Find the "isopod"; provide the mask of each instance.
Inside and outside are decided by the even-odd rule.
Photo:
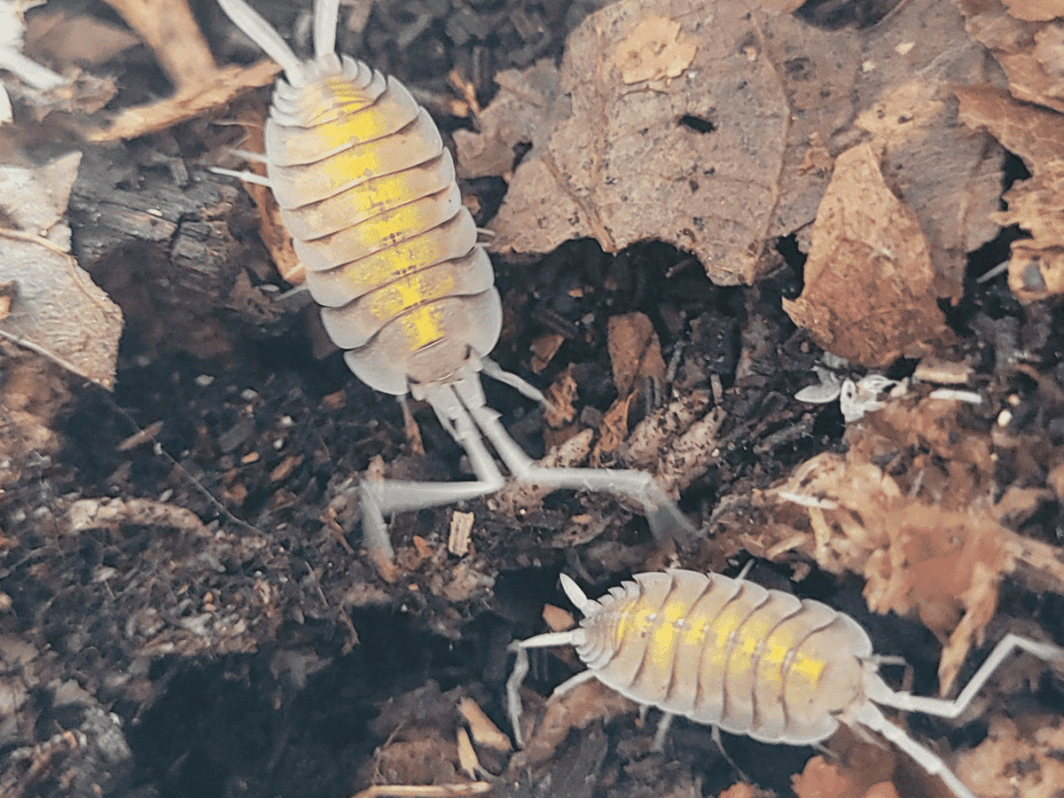
[[[955,776],[942,759],[886,719],[876,704],[948,718],[957,718],[1000,664],[1017,648],[1047,661],[1064,662],[1064,648],[1009,633],[1000,641],[955,700],[923,697],[892,690],[879,675],[869,636],[855,620],[819,602],[762,587],[748,580],[674,569],[664,573],[641,573],[597,600],[588,599],[572,579],[562,573],[561,582],[568,597],[585,617],[574,630],[540,635],[511,644],[519,658],[506,689],[515,736],[520,744],[520,685],[528,669],[527,649],[571,644],[587,668],[557,687],[554,696],[594,678],[639,704],[655,706],[665,713],[655,744],[659,748],[669,721],[676,715],[765,742],[805,745],[828,739],[841,724],[872,729],[894,743],[931,774],[942,779],[958,798],[975,798],[974,793]]]
[[[502,311],[491,262],[478,240],[474,220],[462,204],[451,157],[434,123],[401,83],[352,58],[334,53],[339,0],[315,0],[313,32],[315,58],[302,61],[270,25],[243,0],[218,0],[230,19],[283,68],[285,78],[277,81],[265,134],[266,183],[273,189],[298,256],[307,269],[307,283],[331,339],[345,351],[346,364],[366,385],[386,393],[428,400],[442,424],[467,453],[477,479],[458,483],[362,479],[359,487],[364,543],[383,574],[395,567],[384,515],[477,498],[499,490],[505,480],[481,438],[486,437],[517,481],[558,488],[600,490],[630,497],[640,504],[656,537],[691,528],[679,509],[649,475],[636,470],[538,468],[498,422],[498,413],[486,407],[480,371],[547,405],[542,393],[519,377],[506,372],[487,358],[501,331]],[[236,172],[243,179],[256,180],[257,176]]]

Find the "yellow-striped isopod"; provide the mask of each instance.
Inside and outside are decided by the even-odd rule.
[[[1011,634],[1002,639],[955,700],[928,698],[891,690],[879,675],[869,636],[852,618],[816,601],[765,588],[747,580],[675,569],[666,573],[641,573],[593,601],[565,574],[560,577],[567,596],[585,616],[576,630],[540,635],[511,645],[519,657],[508,686],[508,702],[515,733],[520,743],[520,685],[528,670],[527,649],[572,644],[587,668],[555,689],[555,696],[593,678],[638,703],[655,706],[666,713],[654,744],[660,747],[672,716],[678,715],[765,742],[808,744],[827,739],[842,724],[872,729],[893,742],[931,774],[940,777],[958,798],[977,798],[937,756],[884,717],[877,704],[949,718],[959,717],[997,667],[1017,648],[1045,660],[1064,662],[1064,648]]]
[[[479,497],[497,491],[505,481],[481,438],[486,436],[516,480],[557,488],[600,490],[628,496],[640,504],[655,535],[660,538],[690,526],[676,505],[647,474],[640,471],[537,467],[499,423],[497,413],[486,407],[479,376],[481,370],[545,405],[543,394],[517,376],[504,371],[486,357],[501,334],[502,310],[489,257],[479,244],[472,216],[462,205],[451,158],[433,121],[399,82],[354,59],[334,53],[339,0],[315,0],[313,60],[301,60],[271,26],[243,0],[217,0],[232,21],[283,67],[285,78],[277,82],[265,133],[267,180],[276,197],[329,335],[345,352],[346,363],[363,382],[382,392],[428,400],[445,428],[467,452],[477,479],[471,482],[441,483],[362,479],[359,490],[365,545],[383,574],[395,568],[383,514],[426,508]]]

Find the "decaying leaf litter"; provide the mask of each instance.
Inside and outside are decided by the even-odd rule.
[[[872,626],[877,648],[915,662],[918,693],[955,680],[968,651],[1018,625],[1058,636],[1060,456],[1056,249],[1059,29],[1054,9],[908,2],[860,26],[811,27],[810,18],[727,4],[617,3],[589,17],[560,45],[579,20],[555,7],[515,5],[493,14],[379,2],[348,50],[414,85],[431,107],[477,115],[454,135],[459,161],[501,252],[552,253],[540,261],[495,259],[509,324],[496,356],[509,368],[538,374],[564,412],[541,432],[538,414],[503,392],[490,398],[522,443],[587,439],[562,457],[637,463],[669,480],[712,535],[661,553],[623,506],[594,496],[473,502],[472,540],[461,556],[447,551],[450,509],[399,519],[392,526],[406,578],[389,588],[362,563],[342,487],[379,454],[392,474],[454,479],[453,451],[419,410],[428,457],[407,454],[400,416],[390,403],[355,384],[335,361],[313,362],[299,309],[272,301],[278,282],[254,236],[264,218],[237,188],[206,174],[265,108],[261,96],[220,108],[242,86],[269,82],[269,64],[190,81],[167,103],[142,76],[146,52],[113,71],[88,68],[58,97],[12,82],[15,116],[3,147],[23,167],[55,160],[44,139],[127,137],[189,119],[183,126],[104,151],[87,147],[69,205],[76,259],[122,308],[127,323],[113,400],[5,343],[3,517],[5,790],[130,792],[152,783],[173,794],[249,791],[349,794],[371,782],[464,782],[461,774],[458,700],[467,693],[500,722],[505,642],[527,633],[558,569],[596,586],[671,563],[732,573],[747,552],[768,560],[753,577],[828,600]],[[667,757],[647,753],[650,735],[625,716],[601,730],[594,718],[624,712],[600,694],[574,703],[538,742],[541,761],[495,784],[498,793],[564,788],[566,794],[720,794],[735,777],[698,726],[676,729]],[[992,796],[1020,778],[1025,796],[1053,784],[1053,731],[1059,722],[1059,683],[1018,662],[982,708],[991,733],[980,746],[979,721],[921,732],[945,751],[971,749],[952,765]],[[833,739],[838,765],[811,760],[795,794],[938,794],[910,763],[857,741]],[[810,755],[797,751],[791,770],[764,772],[789,754],[735,739],[726,748],[757,783],[782,792]],[[1013,240],[1008,279],[974,280],[996,263],[966,257],[997,234],[997,224],[1018,224],[1032,235]],[[793,398],[817,373],[837,381],[843,401],[864,402],[864,418],[844,424],[835,404],[806,405]],[[423,686],[430,677],[451,689],[398,702],[398,727],[366,729],[373,702]],[[1021,156],[1032,176],[1014,184],[999,212],[1003,149]],[[866,369],[886,369],[894,389],[863,399],[848,389]],[[1041,711],[1007,723],[1002,708],[1035,685]],[[494,753],[471,731],[481,768],[501,774],[509,754]],[[37,309],[11,277],[9,320]],[[115,113],[98,114],[100,85],[119,91]],[[861,613],[864,604],[912,619],[892,622]],[[217,47],[225,24],[210,10],[208,34]],[[489,216],[503,182],[509,184],[498,215]],[[115,355],[93,355],[105,375]],[[822,361],[820,346],[851,361]],[[570,725],[588,729],[567,743]]]

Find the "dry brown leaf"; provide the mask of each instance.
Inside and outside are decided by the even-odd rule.
[[[953,0],[967,18],[967,29],[971,36],[989,49],[1008,77],[1011,92],[1018,99],[1043,105],[1064,113],[1064,29],[1059,22],[1032,22],[1014,18],[999,0]]]
[[[616,400],[603,416],[599,432],[599,439],[591,454],[590,465],[595,468],[600,467],[609,456],[620,447],[628,435],[628,425],[627,420],[631,404],[636,394],[630,393],[625,396]]]
[[[271,258],[282,278],[291,285],[302,285],[306,279],[305,267],[295,253],[292,236],[282,220],[279,206],[271,188],[261,184],[249,181],[244,183],[245,189],[256,204],[259,217],[259,237],[270,253]],[[235,122],[243,128],[245,135],[238,145],[241,149],[252,152],[265,152],[264,132],[268,109],[260,105],[243,105],[235,115]],[[265,163],[249,163],[245,166],[250,172],[266,177]]]
[[[666,367],[661,351],[660,342],[649,317],[639,312],[610,317],[608,321],[608,350],[611,362],[614,384],[620,397],[626,397],[639,387],[639,382],[644,379],[654,380],[660,385],[664,383]]]
[[[974,129],[985,129],[1010,151],[1020,156],[1033,174],[1037,174],[1045,165],[1053,161],[1064,160],[1064,126],[1061,114],[1014,99],[1006,90],[990,86],[955,87],[955,92],[960,102],[959,118]]]
[[[842,774],[837,766],[829,763],[821,756],[815,756],[809,760],[801,773],[792,777],[792,785],[797,798],[839,798],[849,785],[849,781]]]
[[[613,64],[621,73],[622,80],[627,84],[678,77],[691,65],[698,48],[692,37],[682,32],[679,21],[657,16],[652,16],[642,20],[615,48],[612,59]]]
[[[973,137],[956,118],[949,87],[991,80],[983,49],[966,38],[961,14],[950,5],[930,0],[913,0],[871,31],[821,31],[787,14],[764,20],[740,0],[674,0],[665,6],[646,0],[626,0],[591,16],[571,37],[560,74],[543,63],[526,72],[501,74],[499,95],[481,118],[483,132],[456,134],[462,175],[511,174],[519,143],[533,147],[516,168],[506,200],[492,225],[500,251],[548,252],[567,239],[592,235],[610,252],[646,237],[664,240],[698,255],[714,283],[752,282],[766,265],[760,260],[766,239],[797,233],[801,244],[829,180],[833,155],[854,142],[856,118],[862,111],[889,154],[890,183],[916,212],[927,240],[939,296],[961,297],[967,254],[998,232],[987,215],[997,208],[1003,152],[986,136]],[[649,86],[626,86],[611,61],[619,45],[644,18],[659,16],[675,19],[699,47],[689,68],[678,78]],[[920,115],[901,114],[873,125],[870,117],[899,108],[921,91]]]
[[[1017,19],[1027,21],[1048,21],[1058,17],[1064,17],[1064,0],[1004,0],[1011,16]]]
[[[1002,225],[1017,225],[1030,233],[1031,237],[1012,242],[1008,276],[1010,289],[1022,302],[1032,302],[1064,293],[1064,116],[1052,111],[1015,100],[1003,90],[986,87],[971,87],[956,90],[961,103],[960,117],[973,128],[986,128],[1007,147],[1022,157],[1033,175],[1030,179],[1016,183],[1004,196],[1009,209],[991,214],[991,220]]]
[[[1046,719],[1045,723],[1034,728],[1030,734],[1021,734],[1013,720],[996,715],[991,721],[988,736],[979,746],[958,756],[955,771],[964,774],[967,783],[979,785],[979,793],[982,798],[1012,798],[1017,795],[1026,798],[1056,798],[1064,781],[1064,763],[1058,754],[1064,747],[1064,727],[1058,719]]]
[[[934,275],[934,295],[959,301],[963,294],[964,271],[967,264],[967,254],[995,236],[999,228],[990,215],[1000,190],[1003,152],[985,137],[972,137],[958,119],[951,86],[943,75],[923,72],[909,79],[896,76],[874,103],[859,115],[855,126],[872,134],[876,143],[882,145],[882,170],[885,181],[918,219],[928,250]]]
[[[560,373],[546,391],[546,396],[551,406],[544,411],[544,420],[550,428],[559,428],[574,421],[576,416],[576,411],[573,403],[577,398],[578,386],[573,375],[573,364],[570,363],[566,370]]]
[[[109,388],[113,384],[122,319],[121,311],[78,265],[70,253],[70,230],[63,218],[82,154],[72,153],[49,164],[32,169],[10,166],[0,167],[0,215],[10,227],[0,230],[0,283],[14,282],[15,290],[7,317],[0,321],[0,335],[48,357],[74,373]]]
[[[532,342],[530,349],[532,353],[531,366],[533,373],[539,374],[549,365],[565,341],[565,335],[555,331],[547,331],[539,336]]]
[[[897,356],[922,354],[938,339],[946,336],[945,319],[935,300],[934,277],[926,244],[916,216],[886,187],[879,166],[879,158],[872,145],[862,144],[838,156],[834,176],[819,209],[805,276],[805,289],[797,301],[784,300],[784,308],[798,326],[806,327],[820,346],[841,357],[872,367],[889,365]]]
[[[544,621],[548,628],[553,632],[564,631],[571,629],[576,626],[576,622],[571,613],[563,609],[550,604],[545,604],[541,614]]]
[[[516,772],[545,761],[552,756],[559,745],[573,728],[581,729],[597,720],[607,721],[634,709],[635,703],[592,679],[559,696],[553,696],[549,699],[542,719],[523,750],[517,753],[510,762],[509,771]]]
[[[518,139],[533,143],[533,150],[517,168],[506,201],[492,225],[496,247],[503,251],[544,252],[573,237],[594,236],[608,252],[648,238],[664,239],[699,256],[714,282],[733,284],[753,281],[776,202],[776,190],[790,113],[776,69],[760,52],[759,31],[740,0],[713,3],[684,0],[622,0],[587,18],[570,37],[558,81],[548,81],[549,68],[539,66],[530,110],[515,115],[512,107],[524,99],[504,90],[498,112],[494,105],[485,113],[486,134],[499,142],[518,133],[518,122],[488,120],[498,113],[537,125]],[[681,37],[697,36],[697,52],[686,71],[675,78],[628,86],[612,59],[617,48],[645,19],[664,16],[681,22]],[[474,136],[455,136],[465,174],[484,173],[483,160],[513,163],[503,146],[477,143]],[[493,156],[479,161],[470,156],[479,151]]]
[[[1004,196],[1009,208],[994,215],[1000,224],[1016,224],[1031,234],[1031,238],[1014,241],[1011,246],[1012,255],[1009,264],[1008,281],[1010,289],[1022,302],[1029,302],[1064,293],[1064,160],[1057,160],[1046,165],[1030,179],[1017,183]]]

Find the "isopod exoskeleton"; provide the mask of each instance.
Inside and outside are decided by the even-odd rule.
[[[543,634],[511,645],[519,659],[507,688],[511,718],[520,743],[520,685],[527,670],[527,649],[571,644],[587,668],[555,689],[555,696],[593,678],[640,704],[655,706],[666,713],[661,730],[675,714],[766,742],[810,744],[830,737],[840,724],[872,729],[890,740],[931,774],[940,777],[958,798],[977,798],[950,770],[942,759],[886,719],[876,704],[950,718],[959,716],[999,665],[1017,648],[1047,661],[1064,662],[1064,648],[1011,634],[1002,639],[955,700],[928,698],[892,690],[880,677],[868,634],[852,618],[816,601],[798,599],[783,591],[766,589],[747,580],[676,569],[665,573],[641,573],[596,600],[589,600],[570,577],[560,576],[567,596],[586,617],[572,631]]]

